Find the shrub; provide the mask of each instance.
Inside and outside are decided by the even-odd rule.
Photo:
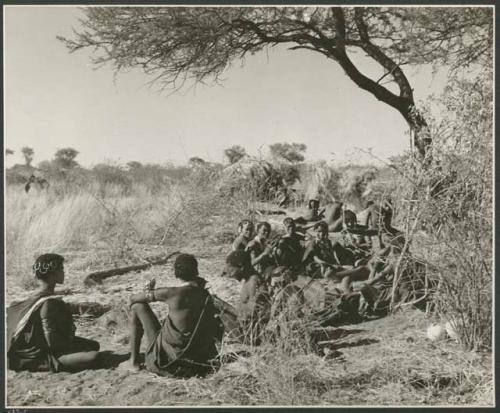
[[[420,227],[426,231],[419,236],[413,252],[422,256],[423,261],[427,263],[438,283],[438,288],[434,298],[438,315],[453,325],[462,344],[469,349],[491,348],[492,326],[492,231],[493,227],[492,194],[492,92],[491,79],[487,74],[474,81],[453,79],[446,93],[439,102],[445,107],[442,122],[433,121],[429,127],[433,143],[432,149],[423,162],[411,156],[404,157],[396,166],[401,175],[396,196],[404,207],[406,239],[416,238]]]

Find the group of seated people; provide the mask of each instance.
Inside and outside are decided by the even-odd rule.
[[[341,231],[348,234],[350,243],[332,242],[329,238],[330,226],[318,210],[319,202],[309,202],[310,215],[296,219],[284,218],[282,234],[271,238],[271,224],[261,221],[255,225],[249,220],[242,220],[238,226],[238,234],[226,259],[223,275],[237,280],[242,284],[237,310],[241,331],[255,327],[255,320],[269,320],[273,313],[269,308],[277,297],[288,298],[302,294],[310,280],[319,279],[333,283],[340,296],[344,297],[353,294],[353,282],[364,281],[360,289],[371,310],[383,309],[391,298],[392,278],[405,241],[395,229],[373,232],[371,227],[364,230],[357,223],[355,214],[341,209]],[[178,287],[156,288],[152,282],[141,292],[130,296],[130,358],[128,366],[133,370],[146,369],[159,375],[189,376],[194,374],[203,375],[217,368],[217,343],[223,339],[224,325],[204,279],[199,276],[197,259],[191,254],[178,254],[174,264],[174,275],[183,283]],[[7,310],[7,364],[9,369],[35,371],[74,371],[98,367],[100,363],[99,342],[77,337],[70,307],[59,297],[55,296],[55,286],[64,282],[64,258],[57,254],[45,254],[37,258],[33,266],[33,272],[41,287],[31,298],[13,304]],[[148,303],[156,301],[167,303],[169,310],[167,318],[161,324]],[[376,253],[370,253],[370,243],[365,240],[380,232],[384,242]],[[144,360],[139,357],[144,333],[146,344]]]
[[[240,323],[248,329],[255,329],[255,320],[267,321],[277,300],[293,294],[294,289],[304,293],[303,285],[311,280],[323,279],[337,294],[341,302],[344,297],[364,296],[365,312],[380,313],[386,311],[391,299],[392,279],[404,245],[402,234],[391,225],[392,211],[389,201],[377,206],[372,202],[367,205],[364,224],[358,224],[356,214],[337,202],[320,210],[318,200],[311,200],[308,204],[308,214],[294,219],[290,217],[284,219],[282,233],[271,238],[271,225],[266,222],[258,222],[255,226],[248,218],[238,223],[238,235],[232,245],[232,251],[226,259],[226,274],[242,282],[239,306]],[[330,239],[330,232],[337,232],[339,236],[333,243]],[[377,238],[379,248],[374,252],[372,238]],[[268,312],[263,311],[267,300]]]

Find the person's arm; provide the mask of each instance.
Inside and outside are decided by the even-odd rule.
[[[251,257],[251,262],[253,266],[254,266],[260,263],[264,258],[269,257],[271,256],[272,248],[271,246],[266,244],[264,250],[261,254],[257,254],[257,253],[254,248],[249,248],[250,253]]]
[[[232,246],[232,251],[237,251],[235,250],[241,249],[240,246],[242,243],[242,239],[244,238],[240,235],[233,241]],[[244,249],[243,247],[242,249]]]
[[[129,299],[129,304],[131,305],[137,303],[145,303],[159,301],[166,301],[170,298],[175,295],[175,286],[170,288],[165,288],[153,289],[140,293],[132,294]]]
[[[374,275],[372,279],[369,278],[367,282],[368,285],[371,285],[381,280],[387,276],[388,275],[394,273],[394,266],[392,263],[388,263],[378,274]],[[372,274],[370,274],[371,278]]]

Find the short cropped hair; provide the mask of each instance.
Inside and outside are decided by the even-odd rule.
[[[253,222],[248,219],[244,219],[238,223],[238,230],[244,229],[242,228],[246,225],[247,225],[251,226],[253,229],[254,225]]]
[[[283,221],[283,224],[285,227],[291,224],[295,224],[295,223],[294,219],[290,217],[286,217]]]
[[[271,232],[271,226],[268,222],[262,221],[257,224],[256,227],[257,233],[262,227],[266,227],[269,232]]]
[[[179,254],[176,259],[174,265],[174,271],[175,277],[181,279],[185,281],[190,281],[194,279],[198,276],[198,263],[196,259],[193,255],[189,254]]]

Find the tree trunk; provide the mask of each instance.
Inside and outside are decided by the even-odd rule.
[[[413,137],[413,144],[422,158],[425,158],[432,140],[429,135],[429,131],[427,122],[420,112],[416,109],[413,103],[410,105],[405,105],[406,107],[402,108],[398,108],[399,111],[403,116],[409,125],[410,131]]]

